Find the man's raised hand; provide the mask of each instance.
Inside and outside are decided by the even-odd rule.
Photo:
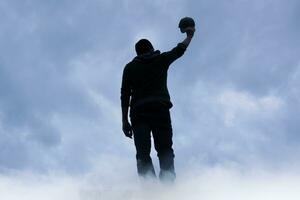
[[[195,27],[188,27],[184,29],[186,30],[185,31],[188,37],[193,37],[195,31]]]

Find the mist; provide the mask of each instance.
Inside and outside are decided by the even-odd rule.
[[[152,199],[173,200],[187,199],[196,200],[201,199],[206,200],[225,200],[229,199],[264,200],[279,200],[283,199],[294,200],[299,199],[300,194],[299,189],[300,177],[297,171],[284,172],[261,170],[249,170],[247,172],[232,168],[217,167],[213,168],[194,168],[185,174],[180,174],[174,185],[164,185],[155,180],[140,180],[131,173],[124,175],[124,173],[118,172],[105,173],[101,170],[81,176],[69,176],[58,174],[53,174],[45,176],[38,176],[31,174],[22,174],[0,177],[0,194],[2,199],[9,200],[16,200],[20,199],[27,200],[49,199],[66,200],[116,200],[121,199],[128,200],[143,199],[148,200]]]
[[[114,199],[239,199],[299,199],[300,139],[299,135],[300,125],[300,61],[299,57],[300,47],[299,0],[233,0],[229,1],[211,0],[164,0],[146,0],[142,2],[135,0],[46,1],[30,0],[23,1],[11,0],[1,0],[0,8],[0,198],[6,200],[65,199],[101,199],[105,200]],[[178,28],[179,19],[186,16],[193,17],[196,23],[196,31],[192,42],[182,58],[172,64],[168,73],[168,85],[173,106],[171,110],[177,179],[174,186],[165,186],[156,181],[139,181],[136,171],[135,148],[132,140],[126,138],[122,132],[120,98],[120,89],[123,67],[136,56],[134,46],[139,38],[148,38],[156,49],[162,52],[170,50],[183,40],[184,36]],[[158,173],[157,154],[152,150],[153,162]]]

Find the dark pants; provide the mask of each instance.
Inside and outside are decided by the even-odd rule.
[[[155,149],[156,149],[158,158],[159,158],[160,170],[159,178],[163,181],[172,181],[175,179],[174,160],[174,153],[172,147],[172,130],[170,114],[169,109],[165,107],[160,105],[147,105],[135,110],[131,114],[131,121],[133,129],[134,136],[134,140],[137,152],[136,156],[137,162],[137,170],[139,175],[143,177],[156,177],[154,169],[150,155],[151,149],[151,131],[153,137]]]

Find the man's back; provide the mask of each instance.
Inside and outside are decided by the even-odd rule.
[[[132,99],[131,100],[131,109],[145,104],[151,102],[158,102],[163,104],[169,107],[169,108],[173,106],[170,100],[170,97],[167,86],[167,72],[169,67],[171,63],[184,54],[186,47],[180,43],[170,51],[161,54],[160,51],[153,51],[143,55],[137,56],[129,63],[128,63],[124,69],[123,77],[122,90],[122,94],[127,95],[131,92]]]

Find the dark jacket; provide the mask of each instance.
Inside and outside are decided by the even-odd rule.
[[[172,105],[170,97],[167,86],[167,72],[170,65],[175,60],[183,55],[186,49],[185,45],[179,42],[178,45],[170,51],[162,53],[158,50],[137,56],[130,62],[125,66],[123,73],[121,91],[121,103],[122,107],[128,107],[130,104],[131,111],[132,111],[139,107],[153,102],[161,104],[171,109]]]

